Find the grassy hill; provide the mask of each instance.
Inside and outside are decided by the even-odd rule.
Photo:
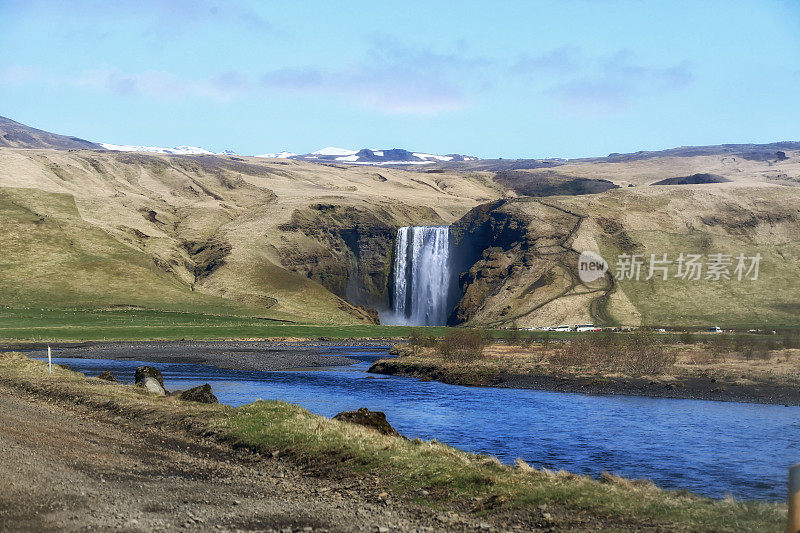
[[[544,164],[539,168],[504,167],[500,172],[441,168],[423,171],[226,156],[177,156],[96,150],[0,148],[0,305],[10,308],[89,309],[146,309],[181,313],[253,317],[323,325],[371,324],[377,319],[373,309],[387,304],[395,233],[400,225],[454,224],[463,242],[474,241],[460,284],[465,291],[454,316],[454,323],[500,326],[533,326],[591,322],[688,326],[718,325],[727,326],[797,325],[800,210],[800,154],[790,142],[771,145],[739,145],[718,150],[686,149]],[[760,279],[748,283],[626,280],[610,275],[590,286],[580,283],[576,270],[578,252],[585,250],[600,252],[613,265],[622,253],[677,255],[681,253],[762,254]]]
[[[7,118],[0,116],[0,147],[33,148],[48,148],[65,150],[74,149],[104,149],[101,145],[79,138],[56,134],[30,127]]]
[[[399,225],[451,222],[474,206],[500,196],[501,190],[487,175],[427,174],[385,169],[340,167],[296,162],[220,156],[174,156],[93,151],[0,149],[0,223],[5,230],[0,238],[0,304],[12,307],[36,306],[93,308],[130,305],[167,310],[254,315],[313,323],[371,323],[372,314],[346,301],[348,287],[367,285],[363,280],[384,278],[380,290],[385,291],[391,242]],[[357,303],[367,303],[370,294],[350,299]],[[368,256],[384,253],[370,264]]]
[[[460,305],[463,318],[474,324],[533,326],[585,323],[702,327],[717,325],[725,327],[800,327],[800,240],[800,188],[765,184],[749,184],[741,182],[697,186],[672,186],[621,188],[596,195],[521,199],[503,204],[486,215],[495,228],[501,220],[515,219],[521,228],[501,246],[488,248],[471,269],[472,281]],[[611,267],[607,277],[586,285],[578,277],[578,253],[589,250],[602,254]],[[678,278],[677,261],[681,253],[702,255],[703,269],[699,280]],[[758,278],[738,280],[735,270],[739,253],[746,257],[761,256]],[[708,278],[708,261],[714,253],[731,256],[727,272],[731,280]],[[642,263],[639,280],[622,274],[617,268],[620,254],[640,256]],[[659,260],[667,253],[667,280],[660,269],[648,280],[651,253]]]

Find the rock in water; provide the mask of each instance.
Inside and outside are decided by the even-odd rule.
[[[118,381],[113,374],[109,371],[105,371],[100,374],[96,377],[99,379],[112,382],[116,382]]]
[[[348,411],[342,412],[334,416],[332,419],[360,425],[374,429],[386,435],[401,436],[387,421],[384,412],[372,411],[366,408],[361,408],[356,411]]]
[[[190,401],[209,404],[215,404],[219,403],[218,399],[213,393],[210,384],[204,384],[179,393],[178,398],[181,400]]]
[[[153,378],[158,382],[162,389],[164,388],[164,382],[162,374],[158,369],[153,367],[147,366],[141,366],[136,369],[135,374],[135,383],[139,385],[147,378]]]
[[[154,378],[150,377],[145,377],[143,380],[137,383],[137,386],[141,386],[150,392],[162,396],[166,395],[166,392],[162,385]]]

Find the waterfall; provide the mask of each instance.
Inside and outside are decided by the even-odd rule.
[[[394,268],[393,321],[411,325],[445,325],[449,314],[448,303],[448,292],[450,284],[449,226],[420,226],[416,227],[403,227],[398,230],[395,247]]]

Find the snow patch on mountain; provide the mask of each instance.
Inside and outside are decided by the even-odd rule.
[[[285,151],[277,153],[271,153],[252,156],[258,158],[290,158],[298,155],[296,153]]]
[[[326,147],[311,153],[311,155],[324,156],[346,156],[355,155],[359,151],[333,147]]]
[[[118,145],[106,143],[100,143],[105,149],[113,151],[138,152],[159,153],[173,155],[236,155],[236,153],[230,150],[226,150],[218,153],[213,152],[200,147],[190,146],[179,146],[174,148],[170,148],[150,146],[122,145]]]
[[[441,161],[450,161],[454,158],[450,156],[443,156],[431,154],[421,153],[413,153],[412,155],[421,159],[433,159]]]
[[[309,154],[300,155],[293,158],[310,161],[345,163],[355,165],[372,165],[381,166],[392,165],[396,166],[413,165],[425,165],[443,162],[453,162],[471,160],[476,159],[455,154],[441,155],[431,154],[420,152],[412,152],[402,149],[363,149],[356,151],[347,149],[328,147]]]
[[[272,159],[282,158],[324,163],[341,163],[353,165],[397,166],[412,165],[425,165],[446,162],[473,161],[479,158],[455,154],[439,155],[422,152],[413,152],[403,149],[368,149],[354,150],[329,146],[308,154],[299,154],[287,151],[272,153],[266,153],[253,156],[257,158]],[[169,148],[153,146],[121,145],[106,143],[100,143],[106,150],[133,152],[142,152],[175,155],[221,155],[232,156],[237,154],[231,150],[227,150],[216,153],[200,147],[192,146],[180,146],[173,148]]]

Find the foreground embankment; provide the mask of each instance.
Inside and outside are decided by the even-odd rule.
[[[368,369],[371,373],[429,379],[457,385],[531,389],[592,394],[626,395],[788,405],[800,405],[800,349],[782,349],[765,351],[757,357],[744,356],[739,352],[718,352],[704,345],[663,345],[648,338],[640,339],[628,336],[621,343],[610,347],[601,339],[584,338],[557,344],[530,343],[524,346],[503,343],[481,344],[444,349],[446,339],[428,346],[398,345],[392,350],[401,357],[377,361]]]
[[[0,356],[0,399],[4,420],[0,426],[3,478],[11,481],[0,493],[0,524],[5,529],[75,529],[92,526],[137,528],[258,529],[307,528],[337,531],[390,529],[404,531],[427,529],[455,531],[477,529],[667,531],[772,531],[781,529],[786,510],[785,505],[702,498],[689,493],[661,490],[649,483],[604,476],[604,480],[534,469],[522,463],[510,468],[492,458],[465,453],[445,445],[384,435],[366,428],[322,417],[286,403],[260,401],[234,409],[223,405],[205,405],[149,394],[140,388],[87,377],[59,367],[48,375],[47,365],[16,353]]]

